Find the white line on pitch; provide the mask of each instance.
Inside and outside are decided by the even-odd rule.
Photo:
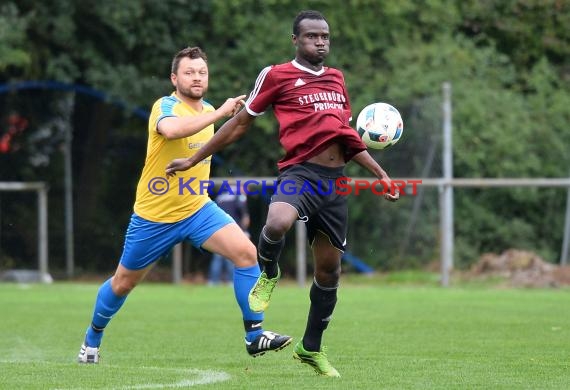
[[[232,377],[229,374],[223,371],[205,370],[190,368],[158,367],[154,366],[135,366],[104,365],[100,368],[121,369],[134,369],[170,371],[176,372],[183,375],[188,375],[193,378],[186,378],[174,383],[156,383],[138,384],[109,388],[115,390],[162,388],[178,388],[209,384],[226,381]],[[51,362],[47,361],[19,360],[0,360],[0,363],[9,364],[30,364],[28,363],[39,364],[69,366],[70,363]],[[55,390],[75,390],[84,389],[81,387],[75,388],[59,388]]]

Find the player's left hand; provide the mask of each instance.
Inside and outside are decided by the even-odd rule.
[[[386,175],[381,179],[384,181],[386,186],[389,190],[386,191],[383,196],[386,200],[394,202],[398,200],[400,196],[400,191],[398,187],[398,186],[393,185],[393,184],[390,178]]]
[[[400,192],[399,192],[398,188],[395,188],[393,192],[387,192],[383,195],[386,200],[394,202],[398,200],[400,196]]]

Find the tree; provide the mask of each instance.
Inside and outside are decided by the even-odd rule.
[[[560,0],[471,0],[460,2],[449,0],[414,1],[338,0],[310,3],[326,15],[332,30],[332,50],[327,64],[344,69],[355,117],[364,106],[375,101],[386,101],[401,109],[405,124],[404,136],[395,148],[372,154],[396,177],[440,176],[441,83],[452,81],[454,115],[454,172],[456,177],[501,177],[564,176],[568,175],[570,134],[567,129],[570,101],[569,74],[570,42],[568,2]],[[146,123],[130,114],[135,106],[148,110],[155,99],[172,91],[168,78],[172,55],[187,44],[203,46],[210,58],[211,87],[207,99],[217,106],[230,96],[249,92],[261,67],[289,60],[295,55],[290,38],[293,16],[300,10],[297,2],[286,0],[202,0],[126,1],[21,0],[4,2],[0,8],[0,82],[35,79],[52,80],[93,87],[110,97],[103,103],[86,96],[75,96],[73,111],[74,173],[79,252],[91,254],[89,267],[104,269],[114,266],[120,250],[120,238],[129,215],[146,143]],[[456,190],[457,243],[456,258],[467,267],[481,252],[503,250],[510,246],[534,249],[553,261],[560,246],[562,221],[556,217],[566,198],[561,190]],[[382,245],[375,239],[354,242],[353,252],[379,267],[415,266],[437,258],[437,194],[426,190],[418,220],[409,217],[414,202],[408,199],[385,211],[381,218],[372,219],[370,210],[378,210],[378,198],[352,199],[352,237],[388,237],[399,245]],[[224,163],[213,168],[214,175],[228,176],[235,172],[263,176],[276,175],[275,161],[283,155],[276,138],[277,126],[271,115],[264,115],[241,141],[218,155]],[[31,123],[25,137],[35,137],[46,122],[45,112],[52,112],[55,101],[69,96],[44,93],[0,97],[2,113],[14,108],[25,110]],[[52,148],[52,163],[39,170],[24,164],[22,155],[3,156],[3,166],[18,167],[13,174],[30,180],[49,179],[52,195],[62,188],[58,149]],[[367,173],[350,163],[346,173],[359,176]],[[51,251],[61,256],[63,250],[57,239]],[[120,98],[127,110],[109,103]],[[61,213],[62,205],[54,203],[54,213]],[[60,231],[54,224],[50,234]]]

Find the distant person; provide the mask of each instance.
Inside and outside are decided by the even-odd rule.
[[[248,230],[250,223],[250,215],[248,209],[246,191],[242,190],[236,185],[232,185],[226,188],[222,188],[215,198],[215,201],[221,209],[225,211],[243,230],[247,237],[250,237]],[[227,283],[233,283],[234,265],[230,260],[215,252],[211,258],[208,275],[208,285],[217,285],[223,281]]]
[[[264,314],[252,311],[248,304],[248,295],[260,275],[255,246],[231,217],[219,208],[200,187],[200,183],[209,179],[210,169],[210,159],[205,160],[190,171],[190,175],[197,180],[191,183],[192,191],[181,194],[178,180],[167,181],[164,177],[164,168],[171,159],[178,155],[192,156],[214,135],[214,122],[233,115],[241,106],[245,95],[229,98],[217,109],[202,99],[208,88],[208,68],[206,54],[198,47],[188,47],[176,54],[172,62],[170,78],[175,90],[171,95],[162,97],[154,103],[148,123],[148,139],[146,160],[138,184],[134,209],[126,234],[123,252],[115,274],[100,286],[96,299],[93,315],[78,356],[78,361],[82,363],[98,363],[101,342],[105,328],[124,303],[128,295],[143,279],[160,257],[166,254],[178,243],[188,240],[196,247],[220,254],[235,263],[234,284],[234,294],[242,313],[247,353],[254,357],[272,350],[278,351],[291,343],[291,337],[263,330],[262,325]],[[149,307],[146,322],[161,321]],[[139,342],[144,342],[144,335],[140,335]]]
[[[324,66],[324,61],[329,53],[330,37],[329,25],[322,14],[316,11],[303,11],[298,14],[293,22],[292,39],[296,52],[294,60],[278,65],[268,66],[259,73],[253,90],[248,97],[245,108],[223,125],[209,142],[193,156],[172,161],[166,168],[167,176],[199,165],[200,161],[235,141],[245,133],[255,119],[270,108],[279,122],[279,140],[286,154],[278,163],[279,183],[295,183],[296,187],[275,194],[271,199],[266,222],[259,237],[258,258],[263,270],[249,297],[250,309],[261,312],[267,308],[273,290],[281,275],[278,263],[286,235],[297,219],[305,222],[314,260],[314,277],[309,296],[311,301],[304,337],[294,347],[294,358],[311,366],[321,375],[336,377],[340,375],[321,348],[322,336],[332,317],[336,304],[341,268],[341,257],[346,245],[348,214],[347,197],[338,194],[332,187],[345,177],[344,168],[348,161],[353,160],[392,189],[389,176],[371,156],[358,134],[350,125],[351,108],[343,74],[337,69]],[[395,191],[384,196],[387,200],[396,201],[400,194]],[[314,191],[306,191],[309,186]],[[327,183],[333,183],[328,189]]]

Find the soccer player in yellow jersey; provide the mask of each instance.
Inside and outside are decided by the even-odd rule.
[[[126,234],[123,252],[115,274],[100,286],[95,303],[93,315],[77,360],[82,363],[98,363],[100,346],[104,329],[123,304],[127,296],[144,277],[160,257],[168,253],[175,244],[187,240],[195,246],[223,256],[231,260],[235,266],[233,285],[236,300],[241,310],[245,329],[245,341],[247,353],[254,357],[271,350],[280,350],[291,343],[291,337],[262,330],[263,313],[254,312],[249,308],[248,295],[260,275],[255,247],[232,218],[212,202],[200,184],[209,179],[210,169],[210,158],[190,169],[188,175],[194,179],[181,183],[175,178],[164,178],[164,168],[174,157],[194,155],[214,134],[214,123],[222,118],[233,116],[242,106],[245,95],[229,98],[217,110],[202,99],[208,88],[208,70],[206,54],[198,47],[188,47],[176,54],[173,60],[170,78],[175,90],[171,95],[160,98],[155,102],[149,119],[147,153],[144,167],[138,184],[134,209]]]

